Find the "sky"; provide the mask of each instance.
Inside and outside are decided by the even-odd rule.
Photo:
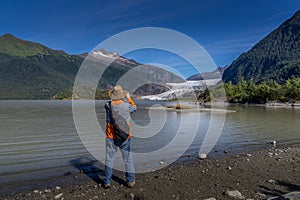
[[[91,51],[101,42],[118,33],[135,28],[148,27],[159,27],[171,29],[184,34],[196,41],[207,51],[217,66],[229,65],[241,54],[251,49],[253,45],[261,40],[288,18],[292,17],[295,12],[300,9],[300,1],[296,0],[182,0],[135,0],[131,1],[123,0],[111,0],[107,1],[97,0],[91,0],[87,1],[79,0],[0,0],[0,35],[10,33],[19,38],[40,43],[54,49],[62,50],[70,54],[78,54]],[[185,78],[197,72],[188,66],[187,61],[173,54],[159,50],[146,49],[129,53],[124,55],[141,63],[155,63],[171,67],[179,71]]]

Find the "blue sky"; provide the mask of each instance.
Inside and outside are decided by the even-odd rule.
[[[142,0],[126,1],[114,0],[106,1],[92,0],[86,1],[72,0],[25,0],[0,0],[0,35],[10,32],[20,38],[41,43],[51,48],[65,51],[71,54],[77,54],[90,51],[102,41],[116,34],[129,29],[143,27],[162,27],[172,29],[188,35],[204,47],[218,66],[228,65],[242,53],[248,50],[255,44],[300,9],[300,1],[296,0],[195,0],[174,0],[170,1],[152,0]],[[151,50],[132,52],[126,55],[142,63],[160,63],[174,67],[187,77],[195,72],[186,68],[186,61],[164,52]]]

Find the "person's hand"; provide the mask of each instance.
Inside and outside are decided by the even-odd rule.
[[[129,93],[126,93],[125,97],[126,95],[126,99],[127,97],[129,100],[130,96]]]

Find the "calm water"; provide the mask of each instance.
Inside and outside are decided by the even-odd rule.
[[[75,128],[72,113],[72,101],[0,101],[0,185],[9,182],[51,177],[64,174],[62,167],[71,169],[78,162],[82,163],[94,160],[93,156],[84,148]],[[199,125],[196,136],[191,145],[184,155],[197,155],[212,115],[208,112],[195,112],[181,113],[147,109],[151,102],[138,102],[139,110],[132,115],[133,133],[134,137],[132,141],[133,152],[140,153],[159,150],[169,143],[172,147],[160,157],[144,157],[144,159],[135,159],[137,168],[143,166],[159,165],[159,161],[163,160],[167,163],[185,148],[185,143],[190,142],[183,140],[179,143],[171,144],[172,139],[176,134],[179,127],[181,128],[178,134],[188,135],[193,130],[193,126]],[[226,150],[233,152],[238,152],[247,148],[256,148],[264,145],[271,140],[275,140],[282,144],[300,145],[300,108],[275,108],[253,107],[227,107],[237,112],[227,114],[222,134],[213,150],[212,154]],[[105,129],[104,101],[97,101],[96,105],[97,115],[101,127]],[[100,133],[94,133],[99,140],[104,140]],[[162,130],[158,130],[160,126]]]

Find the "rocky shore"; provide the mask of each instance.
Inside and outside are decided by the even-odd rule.
[[[163,169],[153,172],[142,174],[137,174],[136,180],[137,184],[134,188],[127,188],[123,182],[124,178],[123,173],[116,172],[111,189],[103,189],[102,178],[100,171],[93,171],[75,174],[70,173],[55,180],[39,182],[32,189],[19,192],[13,192],[0,195],[0,199],[18,199],[22,200],[43,199],[88,199],[189,199],[210,200],[243,199],[248,200],[253,199],[257,200],[264,199],[300,199],[300,147],[276,147],[271,145],[266,148],[249,152],[245,152],[237,155],[230,155],[225,151],[223,156],[218,158],[202,157],[202,159],[192,159],[176,163]]]

